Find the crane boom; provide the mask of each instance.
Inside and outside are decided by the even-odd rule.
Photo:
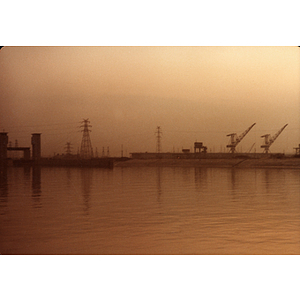
[[[226,135],[231,137],[230,142],[231,143],[226,146],[228,148],[230,148],[230,152],[233,153],[237,150],[235,150],[236,147],[246,135],[252,128],[256,123],[253,123],[250,127],[245,130],[240,136],[236,137],[236,133]]]
[[[248,152],[249,153],[250,153],[255,144],[254,142],[253,144]]]
[[[281,133],[286,127],[289,124],[285,124],[274,136],[270,138],[270,134],[266,134],[260,137],[264,137],[265,139],[264,144],[260,146],[262,147],[260,148],[264,148],[264,153],[269,153],[269,147],[271,146]]]

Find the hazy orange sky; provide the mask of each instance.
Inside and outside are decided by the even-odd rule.
[[[300,47],[205,47],[198,47],[4,47],[0,52],[0,130],[8,132],[9,139],[13,144],[17,138],[19,146],[30,146],[31,133],[38,132],[42,133],[42,155],[47,156],[63,152],[67,142],[71,142],[75,154],[80,146],[82,135],[79,126],[83,118],[89,118],[92,126],[90,135],[93,147],[101,155],[103,147],[109,147],[111,156],[120,156],[122,144],[126,155],[131,152],[146,151],[151,152],[156,150],[155,127],[160,126],[162,130],[162,151],[170,152],[193,147],[194,141],[201,141],[208,147],[208,151],[223,151],[230,138],[225,135],[232,133],[241,133],[252,124],[257,123],[236,149],[247,153],[255,142],[256,152],[262,152],[261,145],[264,141],[260,136],[267,133],[274,134],[287,123],[289,124],[271,147],[271,152],[293,153],[294,149],[300,142],[300,63]]]

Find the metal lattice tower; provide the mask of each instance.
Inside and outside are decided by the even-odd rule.
[[[67,142],[65,147],[66,153],[66,155],[70,156],[72,153],[72,147],[70,142]]]
[[[157,143],[156,152],[159,153],[161,152],[161,131],[160,126],[157,126],[157,132],[156,130],[157,137],[156,135],[157,139]]]
[[[90,121],[87,119],[83,119],[82,123],[84,124],[79,127],[83,127],[83,131],[82,129],[83,135],[81,145],[80,153],[80,157],[84,159],[89,159],[93,157],[93,151],[89,134],[89,132],[92,131],[88,128],[93,126],[89,125]]]

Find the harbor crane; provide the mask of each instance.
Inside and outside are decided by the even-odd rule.
[[[236,151],[236,147],[241,141],[245,136],[252,128],[256,123],[254,123],[239,136],[238,135],[238,138],[236,133],[229,134],[226,136],[230,136],[230,144],[229,144],[225,147],[230,148],[230,153],[235,153]]]
[[[283,126],[274,136],[270,138],[270,134],[266,134],[260,137],[264,137],[265,139],[264,144],[260,146],[262,147],[260,148],[264,148],[264,152],[262,153],[269,153],[269,148],[274,142],[281,133],[285,128],[288,124],[287,124]]]

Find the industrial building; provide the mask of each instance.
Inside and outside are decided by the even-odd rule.
[[[0,160],[1,164],[6,164],[7,162],[7,152],[10,151],[19,151],[23,153],[23,157],[21,159],[22,161],[38,163],[40,161],[41,157],[41,133],[33,133],[31,139],[32,153],[32,157],[30,154],[30,147],[19,147],[15,146],[15,147],[8,146],[8,133],[6,132],[0,132]]]
[[[130,153],[132,159],[218,159],[241,158],[265,158],[267,153],[269,157],[279,157],[283,154],[270,154],[269,148],[272,145],[288,124],[284,125],[274,136],[270,137],[270,134],[266,134],[261,137],[265,138],[264,144],[260,147],[264,149],[263,153],[243,153],[237,153],[236,149],[237,145],[241,142],[248,133],[257,123],[254,123],[249,127],[241,134],[239,136],[235,133],[227,134],[230,138],[229,143],[225,146],[229,149],[229,153],[207,153],[207,147],[201,142],[194,142],[194,150],[193,154],[189,149],[182,148],[182,152],[173,153],[169,152],[164,153],[159,151],[155,152],[136,152]],[[161,149],[161,129],[159,126],[157,132],[157,149]],[[300,152],[298,148],[295,148],[297,152],[296,154]],[[250,150],[251,150],[254,144],[253,144]]]
[[[69,166],[107,166],[111,167],[113,163],[117,158],[109,158],[109,147],[107,157],[98,158],[93,156],[93,150],[89,134],[91,125],[88,119],[84,119],[82,123],[83,131],[80,154],[76,155],[71,155],[71,144],[67,143],[67,155],[58,160],[57,157],[49,158],[41,158],[41,133],[32,133],[31,140],[31,147],[19,147],[16,140],[14,148],[9,141],[7,132],[0,132],[0,165],[7,165],[7,163],[16,165],[23,164],[30,164]],[[157,128],[157,143],[156,152],[134,152],[130,153],[131,159],[228,159],[235,158],[248,159],[274,157],[280,158],[285,155],[281,153],[275,153],[271,154],[269,149],[288,124],[284,125],[275,135],[266,134],[260,137],[264,138],[264,144],[260,147],[264,149],[262,153],[250,153],[253,145],[248,153],[239,153],[235,150],[237,146],[257,123],[254,123],[241,134],[239,136],[235,133],[227,134],[230,138],[229,142],[226,147],[229,148],[228,153],[221,152],[217,153],[208,152],[207,147],[201,142],[194,142],[194,149],[182,148],[181,152],[161,152],[161,129],[159,125]],[[10,151],[18,151],[23,153],[23,157],[16,160],[9,159],[7,153]],[[300,144],[296,149],[296,157],[300,157]]]

